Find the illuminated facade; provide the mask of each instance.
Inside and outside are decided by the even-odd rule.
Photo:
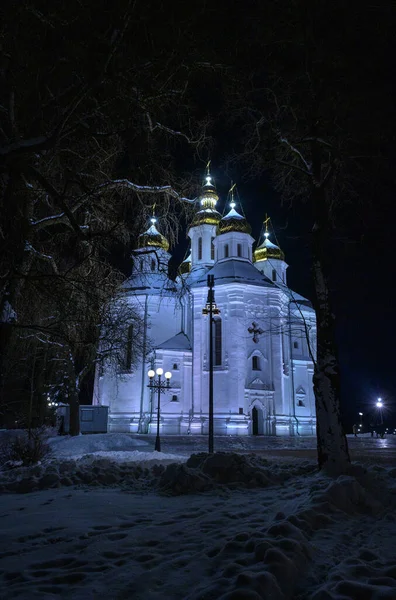
[[[148,387],[147,370],[160,367],[172,372],[171,387],[161,398],[161,434],[206,434],[208,429],[209,347],[209,317],[203,313],[207,299],[207,274],[214,275],[216,305],[220,311],[213,322],[214,402],[214,430],[216,435],[315,435],[315,407],[312,382],[316,337],[316,318],[310,302],[288,288],[286,282],[286,264],[282,250],[269,239],[268,219],[258,245],[254,251],[250,226],[236,205],[232,191],[229,211],[223,218],[217,210],[218,195],[209,174],[199,197],[199,208],[188,232],[191,243],[191,253],[182,264],[176,282],[167,278],[167,265],[170,258],[167,241],[159,232],[154,218],[150,228],[140,236],[139,248],[134,252],[134,265],[132,275],[123,285],[123,296],[139,311],[144,328],[142,357],[129,369],[119,375],[104,371],[95,377],[94,404],[109,405],[109,431],[155,433],[157,397]]]

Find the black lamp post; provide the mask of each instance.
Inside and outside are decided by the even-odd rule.
[[[157,422],[157,430],[155,444],[155,451],[161,452],[160,441],[160,395],[170,388],[170,380],[172,376],[171,372],[166,372],[165,377],[166,381],[161,380],[161,376],[163,375],[163,368],[157,368],[156,372],[152,369],[148,370],[148,375],[150,382],[148,387],[153,390],[158,390]],[[155,374],[157,374],[158,378],[157,382],[154,381]]]
[[[208,430],[209,438],[209,453],[213,453],[214,447],[214,416],[213,393],[213,315],[219,314],[220,312],[216,305],[214,295],[214,276],[209,274],[207,278],[208,292],[206,307],[201,311],[205,315],[209,314],[209,432]]]

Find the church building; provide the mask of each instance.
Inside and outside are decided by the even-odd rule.
[[[121,294],[124,301],[131,303],[140,317],[143,329],[140,357],[135,361],[128,360],[119,374],[105,367],[96,373],[93,404],[109,406],[109,432],[156,433],[158,393],[149,386],[148,370],[161,368],[171,374],[170,386],[160,397],[160,433],[166,435],[204,435],[208,433],[209,365],[209,316],[206,309],[208,298],[207,275],[213,275],[216,309],[212,326],[214,422],[214,435],[259,435],[276,436],[314,435],[316,426],[312,377],[316,346],[316,324],[315,313],[309,301],[287,287],[285,257],[279,246],[271,241],[267,219],[255,250],[251,229],[232,190],[230,208],[223,217],[217,210],[219,198],[212,178],[208,173],[199,197],[199,205],[188,232],[191,243],[191,252],[181,265],[176,280],[168,278],[169,243],[160,232],[161,225],[152,217],[150,227],[139,237],[139,246],[133,253],[133,268],[131,276],[124,282]],[[129,327],[128,345],[134,343],[133,322]]]

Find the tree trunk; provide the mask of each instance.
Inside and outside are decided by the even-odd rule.
[[[79,387],[76,378],[75,371],[71,368],[69,388],[68,391],[68,396],[70,415],[70,428],[69,432],[71,436],[75,436],[79,435],[80,431],[79,403]],[[72,367],[73,363],[70,366]]]
[[[326,207],[326,194],[324,188],[318,188],[313,194],[314,209],[316,218],[313,233],[313,271],[315,295],[314,305],[317,319],[317,357],[313,379],[316,408],[317,428],[318,467],[332,475],[336,475],[347,472],[350,462],[347,440],[341,423],[340,404],[340,373],[335,336],[335,316],[332,310],[329,294],[329,278],[331,255],[329,240],[330,219],[328,213],[325,221],[320,217],[325,215]]]

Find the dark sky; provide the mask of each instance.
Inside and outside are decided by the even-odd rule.
[[[253,0],[210,3],[192,1],[183,5],[166,5],[157,13],[147,13],[150,42],[161,53],[181,52],[181,59],[203,60],[235,70],[239,77],[243,72],[256,72],[253,84],[260,100],[268,83],[267,61],[278,65],[279,76],[293,80],[295,67],[294,56],[306,44],[310,49],[307,56],[324,93],[321,102],[326,107],[326,93],[338,105],[338,113],[334,119],[334,135],[343,137],[344,147],[352,148],[357,156],[352,192],[343,193],[340,198],[340,210],[333,233],[332,258],[333,263],[332,286],[342,377],[342,410],[348,427],[357,420],[359,411],[368,414],[373,411],[377,397],[382,397],[386,406],[389,423],[396,424],[396,387],[393,361],[395,332],[394,317],[394,203],[395,187],[394,168],[396,153],[394,59],[396,52],[392,23],[396,18],[389,3],[362,4],[357,11],[342,0],[297,2],[282,0],[266,3]],[[253,176],[248,176],[248,165],[229,162],[230,153],[240,151],[244,122],[230,125],[225,115],[227,92],[219,83],[220,77],[213,68],[212,78],[194,82],[200,116],[210,115],[212,123],[213,146],[210,155],[223,207],[231,179],[237,183],[244,210],[257,240],[265,213],[269,214],[289,266],[288,279],[290,287],[305,296],[312,297],[312,284],[309,245],[310,220],[306,205],[299,199],[290,206],[283,203],[282,191],[274,192],[270,175],[264,167]],[[198,160],[179,157],[180,172],[196,172],[197,186],[209,154],[204,154],[201,167]],[[293,29],[293,10],[301,6],[302,21],[307,24],[308,33],[305,37]],[[182,261],[187,244],[182,242],[175,255]],[[273,33],[277,28],[288,35],[278,37]],[[246,78],[246,98],[251,83]]]
[[[394,259],[394,211],[396,146],[395,109],[396,88],[392,74],[396,66],[393,59],[396,49],[391,32],[391,14],[382,3],[357,12],[336,1],[332,3],[335,13],[329,17],[320,11],[327,3],[303,3],[306,7],[315,6],[316,11],[308,9],[306,19],[316,19],[320,38],[334,40],[334,47],[312,46],[312,60],[322,60],[328,51],[330,67],[319,72],[324,82],[323,88],[338,97],[345,96],[339,106],[340,122],[334,124],[335,130],[343,118],[344,133],[357,155],[363,155],[352,182],[352,190],[339,198],[340,205],[333,234],[332,256],[333,262],[332,291],[337,323],[337,336],[342,377],[342,409],[346,425],[350,427],[358,418],[358,411],[367,415],[367,423],[374,416],[376,398],[383,397],[387,423],[396,427],[396,383],[394,361],[395,334],[394,295],[396,269]],[[227,165],[227,176],[221,169],[232,143],[230,130],[223,126],[219,130],[212,159],[215,170],[218,164],[223,202],[230,179],[236,180],[246,216],[253,227],[253,235],[257,239],[265,212],[270,215],[288,264],[288,281],[291,288],[308,297],[312,297],[312,285],[309,244],[310,220],[306,205],[300,201],[288,205],[282,204],[282,192],[274,192],[268,171],[249,178],[246,167]],[[248,2],[238,11],[231,11],[217,23],[217,45],[222,40],[241,69],[251,67],[259,73],[256,87],[266,86],[265,58],[267,50],[265,45],[255,44],[249,33],[260,30],[265,38],[265,26],[254,29],[255,23],[261,23],[258,17],[259,3]],[[355,81],[346,94],[347,84],[342,78],[352,64],[350,74]]]

